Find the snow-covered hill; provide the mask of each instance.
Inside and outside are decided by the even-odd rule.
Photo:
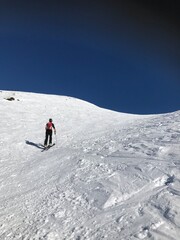
[[[1,129],[0,148],[0,239],[5,240],[17,239],[30,240],[44,239],[53,240],[67,240],[71,239],[80,240],[98,240],[102,239],[115,240],[147,239],[174,240],[180,240],[180,111],[168,114],[145,116],[123,114],[100,108],[92,104],[70,97],[17,92],[0,91],[0,100]],[[42,152],[42,144],[44,142],[45,124],[51,116],[58,132],[53,138],[56,145],[47,151]]]

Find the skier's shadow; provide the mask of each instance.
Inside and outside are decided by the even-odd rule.
[[[31,142],[27,140],[26,139],[26,144],[36,147],[42,149],[44,148],[42,144],[38,144],[33,142]]]

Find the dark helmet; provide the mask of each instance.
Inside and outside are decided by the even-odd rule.
[[[52,122],[52,119],[50,117],[49,122]]]

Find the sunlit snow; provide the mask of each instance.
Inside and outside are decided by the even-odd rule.
[[[47,95],[31,93],[0,91],[1,136],[0,141],[0,239],[5,240],[17,239],[30,240],[46,239],[51,240],[99,240],[103,239],[112,240],[133,240],[142,239],[175,240],[180,239],[180,111],[158,115],[134,115],[115,112],[100,108],[94,105],[78,99],[64,96]],[[56,145],[47,151],[42,152],[45,133],[45,125],[50,117],[52,118],[58,134],[52,136]]]

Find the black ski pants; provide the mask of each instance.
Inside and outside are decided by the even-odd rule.
[[[44,145],[47,145],[48,141],[49,138],[49,144],[53,143],[52,142],[52,130],[48,129],[46,131],[45,142],[44,140]]]

